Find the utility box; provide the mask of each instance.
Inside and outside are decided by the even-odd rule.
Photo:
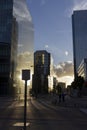
[[[30,70],[28,69],[24,69],[26,70],[22,70],[22,80],[30,80]]]

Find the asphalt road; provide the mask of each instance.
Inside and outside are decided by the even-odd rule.
[[[60,107],[56,109],[56,106],[52,107],[48,105],[42,103],[37,100],[32,98],[27,101],[27,130],[87,130],[87,115],[83,113],[77,109],[73,108],[66,108]],[[24,108],[24,105],[23,101],[7,101],[9,102],[3,101],[5,102],[0,102],[0,130],[21,130],[22,127],[23,129],[23,122],[24,116],[23,112]]]

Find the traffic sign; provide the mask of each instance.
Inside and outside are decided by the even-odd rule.
[[[29,80],[30,78],[30,70],[28,69],[24,69],[26,70],[22,70],[22,80]]]

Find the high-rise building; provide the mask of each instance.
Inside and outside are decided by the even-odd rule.
[[[17,86],[15,83],[16,80],[18,80],[17,77],[16,72],[20,72],[21,70],[26,68],[26,64],[29,64],[27,65],[30,69],[30,66],[33,66],[33,54],[34,32],[33,25],[31,16],[29,11],[27,7],[26,0],[0,0],[0,94],[5,95],[11,93],[11,94],[14,93],[15,86]],[[26,54],[25,57],[27,54],[27,60],[25,64],[25,61],[21,61],[21,66],[19,65],[17,70],[16,71],[17,61],[17,45],[18,47],[18,52],[21,53],[22,53],[22,55]]]
[[[50,53],[46,52],[48,51],[43,50],[39,51],[41,50],[37,51],[34,53],[34,74],[39,75],[43,75],[41,74],[46,75],[50,75]]]
[[[14,80],[14,76],[15,76],[14,72],[16,68],[16,61],[17,51],[18,35],[18,26],[16,20],[16,19],[13,15],[13,0],[0,0],[0,95],[4,95],[13,93],[14,89],[13,84]]]
[[[74,71],[75,79],[77,75],[77,71],[80,64],[84,58],[87,58],[87,10],[80,10],[78,11],[74,11],[72,17],[72,24],[73,38],[73,50],[74,64]]]
[[[50,75],[50,53],[46,52],[48,51],[43,50],[39,50],[35,52],[34,55],[34,69],[33,84],[33,90],[34,88],[37,92],[38,90],[38,93],[43,92],[48,92],[48,75]]]
[[[84,58],[78,68],[78,76],[79,76],[83,77],[86,82],[87,80],[87,58]]]
[[[24,88],[22,81],[21,83],[21,77],[20,79],[21,75],[22,69],[30,69],[30,78],[28,90],[29,89],[32,87],[32,75],[33,71],[34,55],[34,27],[32,17],[28,8],[27,4],[27,0],[14,0],[13,9],[13,15],[15,16],[18,23],[18,58],[17,67],[17,71],[16,75],[17,74],[16,78],[17,86],[21,88],[21,93],[25,92],[24,91],[23,87]]]

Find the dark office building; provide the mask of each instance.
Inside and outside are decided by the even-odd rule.
[[[75,79],[77,75],[77,71],[80,64],[84,58],[87,58],[87,10],[81,10],[77,11],[74,11],[72,17],[72,24],[73,38],[73,50],[74,64],[74,69]]]
[[[15,88],[13,84],[14,84],[14,80],[15,74],[14,74],[16,67],[16,63],[17,47],[17,42],[18,36],[17,31],[18,33],[18,28],[17,24],[16,19],[13,15],[13,0],[0,0],[0,95],[4,95],[13,94],[15,90],[14,88]]]
[[[33,83],[33,90],[37,91],[35,92],[38,93],[48,93],[48,75],[50,75],[50,53],[46,52],[48,51],[42,50],[40,51],[36,51],[34,54],[34,68]]]

